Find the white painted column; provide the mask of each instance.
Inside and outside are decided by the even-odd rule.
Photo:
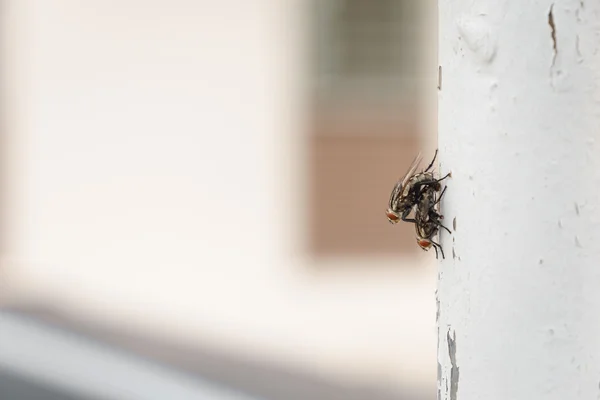
[[[439,62],[442,68],[442,86],[439,92],[439,138],[441,173],[453,172],[442,208],[448,225],[454,225],[454,234],[441,237],[447,258],[440,263],[438,295],[439,363],[439,398],[455,400],[531,400],[600,399],[600,147],[600,1],[561,1],[439,0]]]

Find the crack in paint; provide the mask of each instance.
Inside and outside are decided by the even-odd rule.
[[[457,400],[457,395],[459,379],[459,368],[456,361],[456,333],[454,330],[452,338],[450,335],[450,331],[448,331],[447,336],[448,347],[449,355],[451,363],[450,380],[450,400]]]
[[[554,2],[550,7],[550,9],[548,15],[548,23],[551,29],[551,36],[553,43],[553,52],[554,52],[553,56],[552,65],[550,66],[554,67],[555,64],[558,51],[557,47],[556,28],[554,20],[553,12]]]

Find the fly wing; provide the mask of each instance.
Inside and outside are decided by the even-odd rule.
[[[390,198],[389,205],[393,210],[393,206],[397,201],[409,179],[413,176],[419,165],[422,160],[422,154],[420,151],[410,165],[408,170],[405,174],[402,179],[397,182],[393,189]]]
[[[389,201],[388,205],[389,209],[394,210],[395,206],[395,205],[402,190],[402,182],[398,181],[392,190]]]
[[[402,181],[402,186],[404,187],[407,183],[408,181],[415,173],[422,160],[422,154],[420,151],[412,162],[408,170],[401,181]]]

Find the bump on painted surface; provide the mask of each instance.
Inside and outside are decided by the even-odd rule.
[[[486,19],[486,15],[478,15],[476,16],[463,16],[457,19],[456,23],[459,34],[464,40],[467,46],[483,63],[488,64],[494,61],[497,51],[497,39],[493,29]]]

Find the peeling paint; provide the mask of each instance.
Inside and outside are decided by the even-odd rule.
[[[549,11],[548,16],[548,25],[550,26],[551,32],[551,36],[553,44],[553,54],[552,67],[554,67],[556,60],[556,59],[558,52],[557,43],[556,32],[556,28],[554,20],[553,10],[554,4],[552,4]]]
[[[457,395],[459,379],[459,368],[456,361],[456,333],[454,330],[452,337],[450,335],[450,331],[448,331],[447,336],[448,347],[449,355],[451,363],[450,380],[450,400],[457,400]]]
[[[437,367],[437,380],[438,384],[437,397],[438,400],[441,400],[441,383],[442,371],[442,367],[439,361],[438,360]]]
[[[577,62],[579,63],[583,62],[583,57],[581,52],[580,43],[580,39],[579,35],[576,35],[576,44],[575,42],[576,51],[578,58]]]
[[[440,346],[440,337],[439,333],[440,331],[439,326],[438,324],[437,331],[437,350],[438,370],[437,382],[438,386],[438,394],[440,390],[441,390],[443,377],[441,371],[441,366],[439,362]]]
[[[583,1],[580,1],[579,4],[579,8],[575,11],[578,23],[583,21],[581,17],[580,12],[582,10],[584,10],[585,6]]]

